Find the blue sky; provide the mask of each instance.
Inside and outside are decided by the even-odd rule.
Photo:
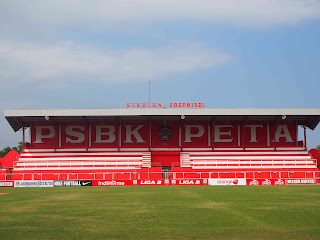
[[[173,102],[205,102],[207,107],[218,108],[244,108],[248,107],[263,108],[319,108],[320,43],[320,1],[316,0],[204,0],[200,1],[192,0],[120,0],[92,1],[76,0],[34,1],[3,0],[0,4],[0,81],[2,90],[0,97],[0,147],[13,146],[21,139],[21,133],[14,133],[3,116],[3,109],[38,108],[124,108],[127,102],[145,102],[148,98],[148,81],[151,81],[151,101],[166,103]],[[314,147],[320,144],[320,134],[319,127],[314,131],[308,131],[308,148]]]

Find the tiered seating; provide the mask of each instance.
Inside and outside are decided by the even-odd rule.
[[[79,149],[57,149],[56,151],[53,149],[24,149],[18,161],[15,162],[12,176],[13,180],[63,180],[67,179],[71,180],[86,179],[134,179],[138,178],[137,174],[143,174],[145,170],[151,168],[151,156],[150,152],[111,152],[94,149]]]
[[[87,170],[93,172],[100,170],[104,171],[109,170],[130,170],[141,169],[141,167],[151,167],[151,160],[150,153],[136,152],[101,152],[89,150],[88,152],[76,150],[70,151],[70,149],[66,150],[59,150],[55,152],[53,149],[25,149],[21,154],[19,161],[15,162],[14,171],[53,171],[57,172],[66,171],[82,171]]]
[[[185,152],[181,154],[181,167],[190,167],[193,169],[201,170],[202,169],[210,169],[214,170],[221,169],[230,169],[228,170],[237,169],[285,169],[289,168],[291,169],[304,168],[302,169],[316,168],[316,162],[307,152],[303,151],[296,151],[292,152],[267,152],[269,153],[261,152],[189,152],[187,153]]]
[[[16,161],[11,175],[13,180],[56,180],[103,179],[108,180],[161,179],[161,166],[155,167],[151,167],[151,152],[133,152],[103,151],[100,149],[76,149],[60,149],[56,150],[50,149],[24,149],[18,161]],[[314,178],[318,177],[317,162],[306,151],[292,151],[256,152],[182,152],[180,155],[180,166],[172,166],[171,170],[173,179],[206,178],[282,178],[286,179],[301,178]]]

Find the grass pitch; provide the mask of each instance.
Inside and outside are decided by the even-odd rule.
[[[66,187],[44,188],[0,188],[0,193],[9,193],[0,195],[0,239],[320,239],[320,185],[314,185],[292,186],[154,186],[106,187]]]

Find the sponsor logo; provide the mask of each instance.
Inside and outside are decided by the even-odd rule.
[[[199,180],[179,180],[179,183],[177,184],[182,185],[200,185],[201,183],[201,181]]]
[[[92,182],[92,186],[124,186],[131,185],[131,180],[124,180],[120,181],[112,180],[93,180]]]
[[[162,185],[163,181],[161,180],[141,180],[140,185]]]
[[[280,179],[257,179],[259,180],[255,179],[247,179],[247,185],[284,185],[287,183],[284,180]]]
[[[63,180],[57,180],[59,181],[54,181],[54,185],[55,187],[60,186],[69,186],[67,187],[72,186],[92,186],[92,181],[90,180],[67,180],[61,181]]]
[[[238,183],[238,181],[236,180],[231,181],[233,180],[218,180],[217,183],[223,185],[230,185],[234,184],[237,185]]]
[[[275,179],[274,185],[285,185],[285,182],[283,180],[279,179],[277,179],[276,181]]]
[[[268,179],[264,179],[266,180],[262,181],[262,185],[272,185],[271,181]]]
[[[15,182],[14,186],[17,187],[53,187],[53,182],[52,180],[49,180],[45,181],[15,181]]]
[[[98,181],[98,186],[124,186],[125,184],[124,182],[110,181]]]
[[[316,182],[316,180],[314,179],[289,179],[291,180],[287,180],[287,184],[315,184]]]
[[[92,186],[92,181],[90,180],[81,180],[80,182],[81,186]]]
[[[14,187],[14,182],[12,181],[0,181],[0,187]]]
[[[238,178],[240,179],[209,179],[209,180],[208,184],[211,185],[246,185],[246,179],[242,178]]]
[[[259,185],[259,181],[258,181],[254,179],[248,182],[250,183],[247,185]]]
[[[187,179],[179,180],[175,179],[169,180],[170,179],[167,179],[163,180],[133,180],[132,183],[134,185],[208,185],[208,180],[206,179]]]

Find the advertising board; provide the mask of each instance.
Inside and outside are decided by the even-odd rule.
[[[92,180],[57,180],[53,182],[53,186],[56,187],[63,187],[68,186],[66,187],[75,186],[92,186]]]
[[[286,180],[286,184],[314,184],[316,183],[316,179],[288,179],[290,180]]]
[[[167,180],[134,180],[132,181],[132,185],[170,185],[170,180],[166,179]]]
[[[179,180],[175,179],[169,180],[171,179],[159,180],[154,180],[150,179],[148,180],[134,180],[132,181],[132,185],[157,185],[155,186],[164,185],[208,185],[208,180],[206,179],[187,179]]]
[[[92,186],[127,186],[132,184],[132,181],[130,180],[93,180],[92,182]]]
[[[15,187],[53,187],[53,180],[45,180],[37,181],[33,181],[29,180],[31,181],[15,181],[14,186]]]
[[[219,178],[221,179],[209,179],[209,180],[208,184],[211,185],[220,185],[224,186],[229,185],[247,185],[246,179],[244,178],[235,178],[223,179]]]
[[[247,185],[285,185],[285,181],[281,179],[247,179],[246,182],[247,180]]]
[[[14,187],[14,181],[0,181],[0,187]]]
[[[171,185],[208,185],[208,180],[206,179],[190,179],[176,180],[172,179],[174,180],[171,180]]]

